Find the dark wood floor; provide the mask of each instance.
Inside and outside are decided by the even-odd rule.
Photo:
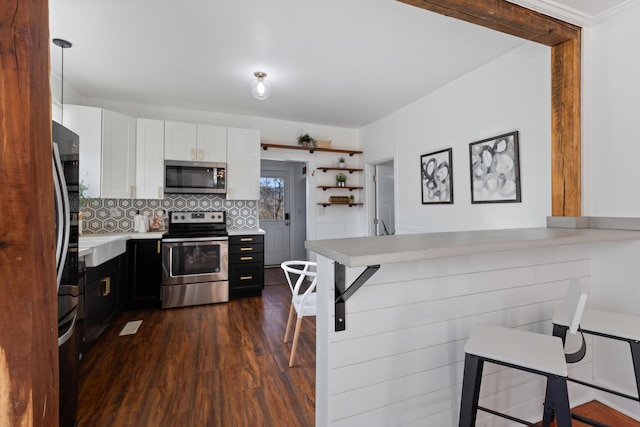
[[[296,427],[313,426],[315,421],[315,318],[304,318],[294,368],[287,367],[291,344],[282,343],[291,295],[280,268],[266,268],[264,296],[234,300],[228,303],[167,310],[136,310],[123,312],[85,357],[80,366],[79,393],[79,427],[210,426],[271,426]],[[612,427],[640,427],[639,423],[597,402],[591,402],[573,410],[594,420],[603,420]],[[136,335],[118,336],[127,321],[144,320]],[[574,427],[580,427],[586,424],[574,422]]]
[[[315,317],[304,318],[296,356],[296,367],[288,368],[291,343],[284,344],[283,340],[290,299],[290,290],[283,282],[279,269],[266,269],[268,283],[281,283],[266,286],[262,297],[242,298],[228,303],[166,310],[136,310],[123,312],[88,353],[80,365],[78,422],[80,427],[155,426],[313,426],[315,419]],[[144,320],[136,335],[118,336],[126,321]]]
[[[612,409],[597,401],[593,401],[572,409],[572,413],[578,414],[582,416],[604,424],[610,427],[639,427],[640,423]],[[573,420],[572,423],[572,427],[588,427],[591,425]],[[550,427],[556,427],[556,423],[552,423]]]

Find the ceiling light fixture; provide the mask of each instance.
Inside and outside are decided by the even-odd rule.
[[[62,53],[61,76],[61,98],[60,102],[61,106],[61,116],[60,120],[63,121],[64,101],[64,49],[72,47],[72,43],[62,39],[54,38],[53,43],[61,48]]]
[[[271,90],[271,84],[263,79],[268,75],[264,72],[260,71],[255,71],[254,75],[257,79],[251,83],[251,91],[254,97],[259,100],[265,100],[269,97]]]

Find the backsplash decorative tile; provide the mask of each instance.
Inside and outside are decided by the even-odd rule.
[[[83,218],[83,231],[88,233],[134,232],[134,217],[138,209],[142,215],[146,212],[151,216],[175,211],[190,211],[211,210],[226,211],[227,229],[253,229],[258,227],[258,202],[254,200],[226,200],[223,196],[211,195],[167,195],[163,200],[123,199],[91,199],[86,206],[81,207]]]

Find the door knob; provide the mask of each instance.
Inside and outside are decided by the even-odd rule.
[[[285,226],[289,226],[289,222],[287,220],[285,223]]]

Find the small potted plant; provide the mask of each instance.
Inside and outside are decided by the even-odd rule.
[[[315,144],[315,139],[314,139],[307,133],[298,137],[298,143],[304,147],[309,147],[309,146],[313,147]]]
[[[345,168],[346,164],[345,159],[344,157],[340,157],[338,161],[338,166],[341,168]]]
[[[346,175],[342,173],[338,173],[336,176],[336,185],[339,187],[344,187],[346,184],[347,177]]]
[[[355,196],[352,194],[353,195],[349,195],[349,203],[350,205],[354,205],[355,203]]]

